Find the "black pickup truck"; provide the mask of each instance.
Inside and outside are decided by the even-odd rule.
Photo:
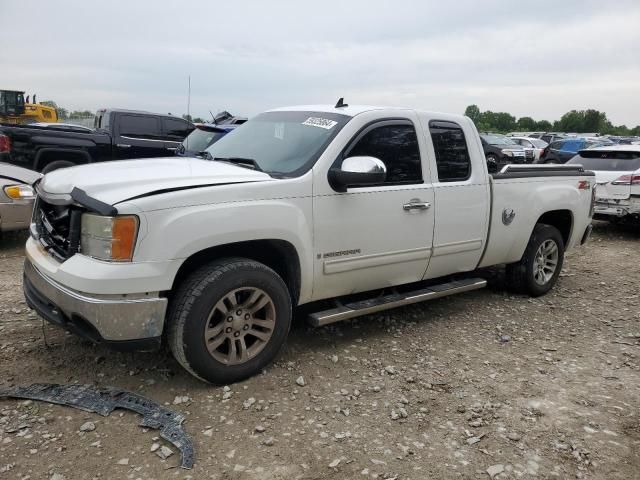
[[[195,127],[189,122],[177,117],[140,111],[108,109],[98,111],[95,119],[94,130],[81,131],[73,128],[21,125],[0,125],[0,160],[44,173],[57,169],[76,165],[111,160],[152,157],[173,156],[176,149],[182,141]]]

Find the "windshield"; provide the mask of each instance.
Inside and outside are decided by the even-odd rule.
[[[499,145],[520,146],[509,138],[505,136],[495,135],[482,135],[482,137],[488,144],[493,145]]]
[[[582,152],[571,159],[567,164],[581,164],[586,170],[607,171],[634,171],[640,169],[640,154],[631,152],[604,152],[592,151],[593,153]]]
[[[306,172],[318,158],[325,147],[351,118],[345,115],[324,112],[281,111],[263,113],[241,125],[231,134],[225,136],[206,150],[215,159],[236,158],[253,159],[259,168],[267,173],[285,176],[299,176]]]
[[[197,128],[187,136],[183,142],[184,147],[187,151],[200,152],[204,151],[209,146],[217,141],[227,133],[222,130],[208,130]]]

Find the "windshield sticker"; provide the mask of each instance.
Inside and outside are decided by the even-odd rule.
[[[317,127],[322,128],[328,130],[332,129],[338,122],[323,118],[315,117],[310,117],[302,123],[304,125]]]

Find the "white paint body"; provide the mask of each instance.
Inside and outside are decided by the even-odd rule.
[[[519,261],[536,222],[545,211],[569,209],[574,220],[567,247],[578,245],[588,225],[591,191],[577,189],[578,182],[589,178],[584,176],[506,179],[493,181],[488,174],[481,142],[471,120],[461,116],[392,108],[307,106],[282,109],[340,113],[352,117],[326,148],[311,169],[298,178],[278,179],[241,167],[199,159],[169,158],[114,162],[76,167],[49,173],[39,187],[49,194],[68,194],[75,185],[94,198],[116,206],[119,213],[139,215],[140,227],[132,263],[105,262],[77,254],[61,264],[40,249],[32,238],[27,242],[27,255],[36,268],[60,284],[77,291],[95,294],[135,294],[172,290],[177,270],[190,256],[211,247],[250,240],[273,239],[288,242],[298,254],[301,274],[299,304],[316,300],[469,271],[491,265]],[[334,192],[326,177],[337,155],[364,125],[389,118],[410,120],[418,135],[424,181],[420,184],[351,188],[345,193]],[[439,183],[436,162],[428,125],[430,120],[453,121],[463,128],[472,162],[472,174],[467,181]],[[403,204],[413,199],[431,203],[429,210],[405,212]],[[513,209],[517,215],[509,226],[502,222],[503,209]],[[142,197],[149,192],[173,187],[197,187]],[[348,250],[359,251],[351,255],[325,258],[324,253]]]

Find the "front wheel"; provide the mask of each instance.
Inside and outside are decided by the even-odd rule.
[[[536,224],[522,258],[519,262],[507,265],[506,272],[507,282],[517,293],[526,293],[535,297],[546,294],[556,283],[562,268],[565,248],[562,236],[558,229],[550,225],[542,224]]]
[[[183,281],[170,305],[168,339],[169,345],[175,358],[185,369],[198,378],[207,382],[220,384],[236,382],[258,373],[274,359],[285,342],[291,322],[292,310],[290,295],[282,278],[270,268],[258,262],[242,258],[227,258],[216,261],[197,270]]]

